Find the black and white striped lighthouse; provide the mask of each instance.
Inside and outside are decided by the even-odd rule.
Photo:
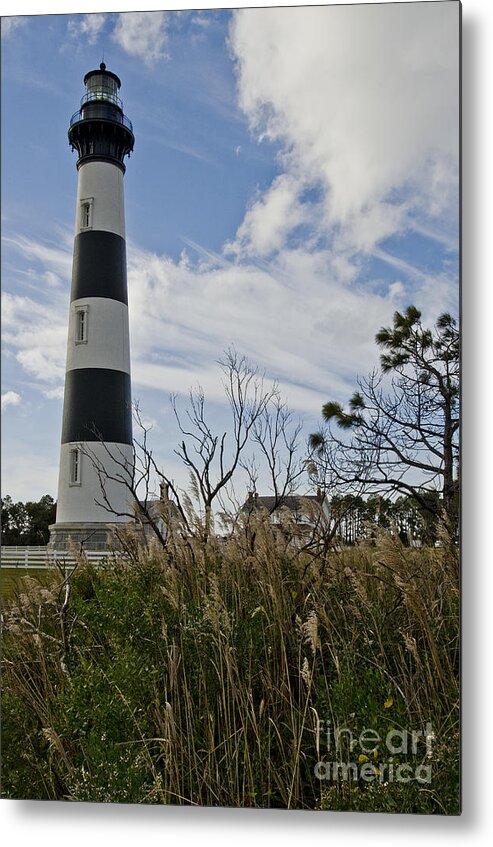
[[[113,525],[128,520],[129,498],[122,476],[131,472],[133,457],[129,338],[124,205],[124,159],[134,148],[133,126],[124,114],[119,94],[121,81],[101,63],[99,69],[88,72],[84,79],[85,91],[80,108],[71,118],[68,136],[72,149],[77,151],[78,184],[66,371],[56,523],[51,527],[50,548],[65,549],[70,540],[76,543],[84,542],[85,549],[104,549]]]

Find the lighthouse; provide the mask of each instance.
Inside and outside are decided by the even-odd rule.
[[[125,115],[120,97],[121,80],[102,63],[99,68],[88,72],[84,78],[85,90],[79,109],[71,118],[68,133],[69,144],[78,154],[77,165],[78,179],[61,444],[56,522],[51,529],[49,548],[56,550],[66,550],[71,541],[89,550],[105,550],[112,530],[127,520],[132,508],[127,483],[131,479],[133,462],[130,365],[124,201],[125,158],[134,148],[133,126]]]

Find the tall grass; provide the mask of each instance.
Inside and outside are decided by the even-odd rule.
[[[445,545],[438,549],[405,549],[397,539],[382,534],[374,544],[314,556],[302,551],[261,517],[239,528],[229,540],[171,537],[168,548],[135,555],[130,562],[94,568],[82,559],[68,581],[59,573],[48,587],[27,579],[5,614],[3,720],[3,796],[80,800],[316,809],[354,809],[454,814],[458,812],[459,604],[457,549]],[[390,729],[417,729],[431,723],[435,738],[431,752],[422,744],[405,761],[431,764],[431,783],[352,779],[318,780],[313,769],[323,758],[353,760],[360,750],[328,750],[325,728],[347,727],[356,735],[369,727],[383,739]],[[369,755],[377,775],[389,753],[382,742]]]

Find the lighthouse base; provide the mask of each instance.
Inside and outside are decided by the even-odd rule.
[[[78,522],[80,523],[57,523],[50,526],[50,539],[47,546],[49,552],[72,552],[76,550],[80,552],[88,551],[109,552],[122,549],[118,536],[118,530],[122,531],[127,523]]]

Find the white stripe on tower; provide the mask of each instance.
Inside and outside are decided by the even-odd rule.
[[[75,230],[75,236],[84,231],[82,213],[84,201],[88,201],[97,196],[98,203],[93,204],[91,211],[91,225],[94,230],[111,232],[125,238],[124,198],[123,171],[112,163],[104,161],[89,161],[79,168]]]
[[[129,342],[123,176],[125,171],[124,158],[133,148],[134,137],[130,122],[123,114],[118,94],[121,81],[101,64],[99,70],[90,72],[85,76],[86,90],[79,112],[72,117],[68,139],[79,154],[75,234],[59,480],[56,524],[52,529],[50,545],[64,547],[69,533],[74,540],[85,540],[87,549],[104,545],[101,533],[106,524],[126,521],[132,506],[125,483],[133,461]]]
[[[99,368],[122,371],[130,374],[128,305],[108,298],[96,297],[86,297],[72,301],[70,309],[66,371],[81,368]],[[77,336],[80,311],[84,312],[85,330],[88,342],[77,342]]]

